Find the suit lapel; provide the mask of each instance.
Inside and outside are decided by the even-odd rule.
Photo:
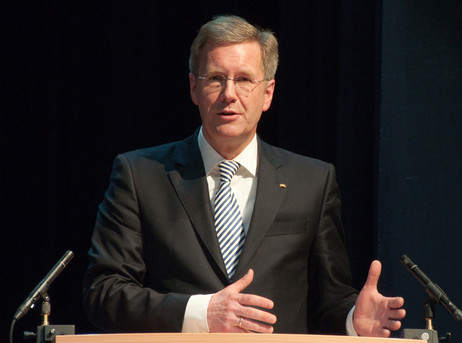
[[[221,272],[220,278],[227,279],[227,275],[217,238],[214,225],[213,215],[208,192],[208,188],[202,158],[198,147],[197,133],[182,142],[176,152],[174,168],[169,172],[169,176],[176,191],[198,235],[209,252],[212,259]],[[250,266],[250,261],[270,228],[286,193],[280,184],[288,184],[288,180],[284,178],[282,163],[275,153],[271,146],[259,140],[259,153],[257,191],[251,222],[235,274],[234,280],[238,279],[245,274]]]
[[[257,190],[254,208],[250,225],[235,274],[235,281],[245,274],[249,267],[251,259],[263,240],[275,218],[277,213],[287,191],[282,184],[287,185],[289,180],[285,180],[283,172],[284,171],[283,164],[274,152],[271,146],[259,140],[259,156]]]
[[[226,270],[218,243],[214,225],[213,215],[210,203],[206,178],[202,159],[197,142],[197,131],[196,134],[188,138],[181,142],[177,150],[174,158],[175,162],[174,168],[169,172],[169,176],[176,191],[190,219],[193,226],[205,247],[210,253],[211,257],[226,278]]]

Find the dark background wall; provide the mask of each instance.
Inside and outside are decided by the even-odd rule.
[[[462,175],[462,43],[462,3],[458,1],[383,1],[382,54],[379,130],[377,137],[379,141],[377,174],[378,184],[377,248],[379,258],[385,261],[395,261],[397,256],[407,254],[435,282],[444,290],[455,304],[462,307],[462,280],[460,246],[462,239],[462,187],[460,182]],[[410,274],[397,263],[389,263],[382,279],[385,292],[402,294],[406,299],[409,318],[406,322],[407,327],[416,327],[423,322],[421,315],[426,297],[423,287],[414,280],[409,279]],[[454,333],[454,342],[462,342],[462,324],[452,319],[443,307],[437,306],[434,324],[442,337],[447,331]]]
[[[106,188],[113,159],[117,153],[179,139],[191,134],[200,122],[196,108],[189,99],[187,62],[190,44],[198,28],[215,14],[230,13],[240,15],[254,23],[274,30],[279,39],[281,59],[273,105],[261,122],[259,133],[268,142],[304,154],[335,163],[343,199],[343,214],[355,285],[362,287],[371,259],[379,257],[385,267],[380,286],[385,295],[404,295],[407,301],[408,318],[403,323],[405,327],[422,327],[421,304],[425,299],[423,288],[400,266],[399,255],[406,253],[443,287],[456,304],[462,303],[458,288],[462,281],[457,268],[460,261],[457,251],[461,226],[461,109],[461,3],[457,1],[313,1],[188,2],[85,2],[81,1],[0,3],[1,69],[0,137],[2,144],[0,166],[0,193],[2,197],[1,232],[2,306],[0,339],[5,342],[9,324],[17,307],[67,249],[73,250],[76,256],[50,288],[53,324],[75,324],[78,333],[97,332],[88,322],[81,306],[81,284],[87,262],[86,255],[97,208]],[[40,322],[39,305],[15,325],[16,342],[24,330],[33,331]],[[437,327],[441,332],[452,331],[456,339],[462,337],[460,326],[439,307]]]

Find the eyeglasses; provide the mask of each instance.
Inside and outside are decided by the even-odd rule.
[[[195,76],[199,79],[204,80],[204,88],[213,93],[220,92],[224,89],[227,82],[229,80],[233,81],[235,86],[236,92],[239,95],[247,97],[259,84],[266,80],[252,80],[245,77],[241,77],[233,78],[227,77],[220,75],[211,75],[209,76]]]

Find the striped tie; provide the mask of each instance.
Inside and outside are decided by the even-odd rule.
[[[216,231],[229,279],[232,279],[237,265],[245,237],[241,214],[237,201],[231,189],[231,179],[236,172],[240,165],[236,162],[231,160],[226,160],[219,163],[220,175],[220,183],[218,191],[215,196],[215,215],[214,215]]]

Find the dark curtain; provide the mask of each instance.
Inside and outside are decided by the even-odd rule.
[[[381,260],[396,262],[401,254],[406,254],[436,283],[444,290],[456,306],[462,306],[462,295],[459,288],[462,284],[460,245],[462,238],[462,115],[462,3],[458,0],[394,1],[384,1],[382,16],[382,65],[380,79],[380,129],[378,133],[379,144],[377,174],[378,185],[377,198],[377,254]],[[408,315],[404,328],[424,328],[423,308],[428,296],[423,287],[398,263],[390,263],[383,272],[382,290],[389,295],[399,293],[405,298]],[[451,331],[454,343],[462,340],[462,324],[453,319],[443,306],[436,304],[433,323],[441,338]]]
[[[200,123],[198,111],[189,99],[188,66],[189,46],[198,28],[215,14],[237,14],[260,26],[273,29],[280,41],[280,62],[273,105],[263,117],[259,130],[261,137],[270,143],[335,164],[343,201],[343,215],[355,286],[362,287],[370,261],[376,256],[377,165],[381,53],[381,3],[371,1],[261,1],[242,2],[183,1],[97,2],[74,1],[14,3],[3,2],[0,6],[2,44],[1,55],[1,186],[2,204],[1,238],[2,294],[1,340],[6,341],[7,328],[17,307],[67,249],[73,250],[76,256],[49,289],[52,308],[51,324],[75,324],[77,333],[98,332],[88,323],[82,308],[81,295],[82,277],[87,265],[87,251],[98,205],[108,184],[112,162],[116,154],[137,148],[178,140],[192,133]],[[15,335],[18,342],[23,330],[33,331],[40,322],[40,305],[16,324]],[[394,255],[383,263],[396,263]]]

